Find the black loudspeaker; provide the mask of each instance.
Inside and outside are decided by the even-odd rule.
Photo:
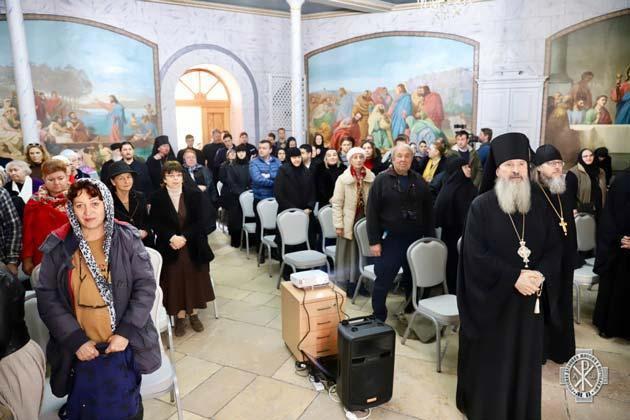
[[[338,369],[336,387],[337,392],[344,407],[350,411],[363,410],[383,404],[391,399],[393,390],[394,363],[396,334],[392,327],[371,317],[360,317],[342,321],[338,328]]]

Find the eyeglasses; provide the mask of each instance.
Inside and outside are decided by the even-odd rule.
[[[560,167],[560,168],[564,167],[565,163],[563,161],[559,160],[555,160],[555,161],[544,162],[548,165],[552,167]]]
[[[178,178],[182,177],[182,173],[178,172],[174,172],[176,173],[169,173],[164,176],[167,178]]]

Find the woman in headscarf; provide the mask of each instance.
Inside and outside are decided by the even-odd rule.
[[[611,179],[613,174],[612,165],[612,160],[606,147],[601,147],[594,150],[594,154],[596,159],[596,162],[599,167],[604,170],[606,178],[606,186],[610,185]]]
[[[587,148],[579,151],[577,164],[568,171],[566,177],[566,181],[567,195],[576,199],[575,207],[578,213],[583,212],[592,214],[598,217],[605,202],[606,190],[606,179],[605,172],[597,165],[593,151]]]
[[[469,208],[478,191],[471,179],[471,168],[467,161],[457,155],[448,159],[446,166],[446,181],[439,193],[434,208],[434,212],[436,220],[436,227],[442,227],[441,239],[445,242],[448,252],[446,271],[449,293],[456,294],[458,255],[457,243],[463,232],[466,217]]]
[[[218,196],[213,178],[211,173],[207,167],[198,163],[197,158],[196,149],[190,148],[186,148],[182,156],[183,166],[185,173],[185,181],[191,188],[196,187],[201,191],[204,192],[209,204],[213,206],[216,210],[218,202]]]
[[[27,145],[26,150],[26,161],[29,165],[32,172],[31,176],[34,178],[43,179],[41,171],[41,167],[44,162],[50,159],[50,156],[45,148],[41,145],[37,143]]]
[[[222,177],[221,182],[223,183],[222,194],[223,204],[228,213],[228,230],[231,240],[231,246],[237,248],[240,246],[241,231],[242,225],[242,212],[239,201],[240,194],[248,190],[250,187],[249,162],[250,158],[247,146],[246,144],[241,144],[236,147],[236,159],[228,163],[222,172]]]
[[[142,192],[136,190],[134,187],[136,172],[122,160],[112,164],[108,170],[109,178],[109,187],[112,191],[114,206],[115,218],[120,221],[128,223],[136,227],[145,246],[150,247],[154,247],[154,236],[149,223],[149,218],[147,204],[147,199]]]
[[[67,396],[67,402],[61,410],[60,417],[71,419],[142,419],[143,411],[140,393],[141,375],[151,373],[159,368],[161,360],[157,331],[149,315],[155,300],[156,282],[149,256],[134,227],[115,221],[113,199],[110,191],[100,180],[82,179],[72,185],[68,191],[67,210],[69,222],[52,233],[41,247],[44,257],[36,290],[40,316],[51,334],[46,353],[51,367],[51,386],[53,394],[59,397]]]
[[[43,256],[39,249],[40,246],[51,232],[68,222],[66,210],[66,194],[70,185],[66,164],[59,160],[51,159],[42,164],[42,175],[44,179],[44,185],[35,193],[31,197],[24,208],[23,231],[23,249],[22,254],[23,264],[22,268],[25,273],[30,275],[35,266],[41,262]]]
[[[151,156],[147,158],[146,164],[148,169],[149,175],[152,182],[154,191],[159,189],[162,181],[162,168],[166,162],[176,160],[176,158],[171,148],[168,136],[164,135],[160,135],[155,138]]]
[[[8,418],[19,420],[29,420],[39,418],[39,412],[43,397],[45,380],[46,366],[44,355],[38,344],[30,339],[29,333],[24,320],[24,302],[25,292],[20,281],[6,269],[0,267],[0,418],[4,418],[2,408],[6,407],[10,412]]]
[[[5,189],[9,192],[13,199],[14,204],[20,216],[20,219],[23,219],[24,207],[34,193],[36,193],[44,183],[41,179],[33,179],[30,175],[32,172],[28,165],[23,161],[11,161],[6,166],[6,170],[10,180],[4,185]]]
[[[188,316],[192,329],[197,332],[203,331],[204,327],[198,316],[197,311],[207,307],[207,303],[215,298],[209,275],[209,264],[214,257],[208,243],[209,225],[209,210],[203,207],[203,199],[201,191],[184,185],[184,171],[178,161],[170,161],[165,163],[162,169],[162,187],[152,195],[150,200],[151,208],[150,214],[151,224],[157,237],[156,248],[163,257],[163,266],[160,279],[160,284],[164,292],[164,305],[169,315],[176,316],[175,329],[175,336],[184,336],[186,329],[186,317]]]
[[[346,168],[346,166],[342,164],[335,149],[327,149],[324,159],[315,169],[315,176],[316,198],[320,208],[328,204],[332,198],[337,178],[343,173]]]
[[[387,168],[385,166],[382,162],[382,158],[380,150],[376,147],[374,142],[368,140],[364,140],[361,146],[365,152],[365,159],[364,166],[368,169],[372,171],[375,176]]]
[[[349,150],[347,155],[349,166],[336,180],[333,196],[330,201],[332,205],[333,224],[336,229],[337,237],[335,259],[336,284],[347,284],[348,295],[354,294],[354,290],[359,276],[358,257],[358,251],[353,229],[356,222],[364,216],[370,189],[375,178],[374,174],[364,166],[366,155],[364,148],[354,147]]]
[[[280,162],[283,163],[286,161],[286,150],[284,149],[278,149],[277,153],[277,157]]]
[[[324,138],[321,133],[317,133],[314,135],[313,146],[313,160],[315,163],[319,163],[323,161],[325,157],[327,149],[324,143]]]
[[[308,170],[303,164],[300,149],[296,148],[287,148],[287,160],[278,171],[274,184],[274,196],[278,203],[278,213],[291,208],[302,209],[308,215],[310,220],[309,225],[315,222],[312,212],[314,208],[316,198],[314,184]],[[304,249],[299,247],[286,247],[286,252],[291,252]],[[288,280],[288,276],[291,271],[289,267],[285,265],[284,278]],[[281,239],[279,233],[275,240],[281,250]],[[316,243],[310,243],[312,250],[315,247]]]

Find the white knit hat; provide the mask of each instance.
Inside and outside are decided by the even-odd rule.
[[[366,153],[364,149],[360,147],[353,147],[347,152],[346,157],[348,162],[350,162],[354,154],[361,153],[365,158],[366,154]]]

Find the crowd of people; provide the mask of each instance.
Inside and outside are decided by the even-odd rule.
[[[594,270],[601,278],[593,322],[603,337],[630,337],[624,301],[630,294],[625,277],[630,269],[630,170],[614,174],[607,152],[583,149],[575,166],[567,169],[558,150],[549,144],[531,151],[529,139],[518,132],[494,137],[491,129],[485,127],[476,137],[463,130],[456,131],[453,146],[440,139],[431,144],[413,144],[402,132],[385,155],[371,139],[340,138],[336,148],[326,148],[321,134],[315,135],[312,144],[300,144],[282,128],[253,145],[244,131],[236,138],[215,128],[209,142],[199,150],[192,135],[186,136],[186,147],[175,154],[167,136],[156,136],[153,151],[146,161],[136,157],[133,142],[112,143],[112,159],[104,164],[98,178],[81,172],[72,154],[50,157],[43,146],[31,143],[25,151],[28,160],[8,162],[0,191],[0,406],[8,407],[16,418],[35,418],[37,398],[15,399],[11,381],[32,378],[23,388],[31,395],[41,395],[45,371],[44,356],[28,337],[24,322],[24,289],[35,288],[40,316],[51,333],[46,358],[51,367],[51,389],[56,396],[69,395],[63,412],[70,416],[78,410],[98,410],[114,401],[113,418],[143,418],[139,391],[140,375],[156,370],[160,365],[157,333],[149,315],[158,283],[163,291],[163,305],[174,320],[175,336],[205,329],[197,313],[215,298],[208,264],[215,258],[207,240],[222,212],[232,247],[241,248],[243,212],[238,197],[248,189],[253,192],[256,229],[249,242],[258,246],[261,226],[257,203],[275,197],[279,212],[296,207],[309,215],[309,248],[320,249],[325,242],[315,214],[329,204],[336,233],[334,281],[352,295],[358,286],[359,264],[354,225],[364,217],[376,279],[370,291],[361,288],[358,292],[371,294],[374,317],[384,322],[388,319],[387,297],[397,277],[407,298],[406,313],[413,311],[411,273],[406,257],[406,248],[422,237],[440,237],[448,250],[445,277],[449,293],[456,294],[461,322],[457,398],[457,407],[471,419],[493,418],[540,419],[541,365],[548,359],[564,364],[576,351],[573,324],[573,270],[595,256]],[[575,214],[591,213],[597,222],[597,247],[593,256],[577,252]],[[157,249],[164,261],[159,280],[155,279],[146,247]],[[98,362],[104,352],[116,358],[124,375],[114,372],[111,364]],[[38,284],[16,280],[30,275],[40,266]],[[87,381],[88,370],[96,371],[103,381]],[[106,400],[97,385],[110,382]],[[497,396],[493,391],[498,386],[507,391]]]

